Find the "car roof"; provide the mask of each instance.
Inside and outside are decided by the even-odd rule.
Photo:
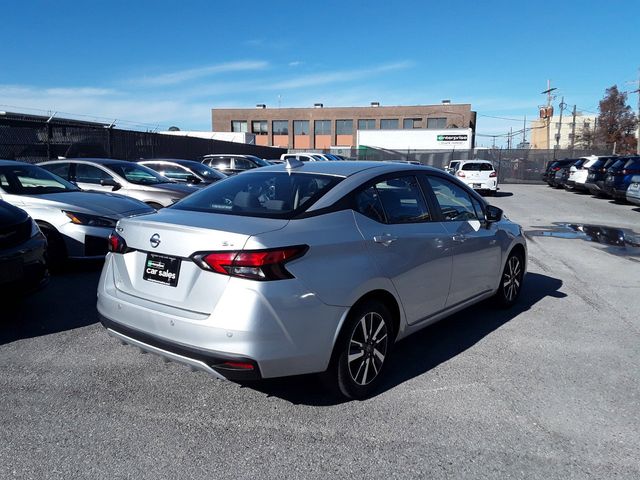
[[[125,160],[106,158],[68,158],[64,159],[49,160],[41,163],[66,162],[72,161],[73,162],[85,162],[99,164],[103,165],[104,164],[130,164],[135,162]]]
[[[250,157],[260,158],[255,155],[247,154],[225,153],[227,154],[207,154],[203,156],[203,158],[218,157],[241,157],[245,158]]]
[[[410,164],[390,162],[364,161],[342,161],[340,162],[300,162],[303,164],[288,171],[286,164],[281,164],[263,167],[258,171],[286,171],[340,176],[347,177],[365,170],[375,169],[381,174],[397,171],[423,169],[426,171],[432,171],[443,172],[432,167]]]
[[[197,164],[202,165],[201,162],[185,159],[160,158],[156,158],[152,159],[142,159],[137,161],[137,163],[152,162],[161,162],[181,164]]]
[[[4,166],[17,165],[15,164],[22,165],[35,165],[26,162],[11,160],[0,159],[0,166]]]

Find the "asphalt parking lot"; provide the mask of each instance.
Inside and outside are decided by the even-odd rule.
[[[466,310],[398,344],[381,393],[363,402],[342,402],[324,392],[315,376],[275,380],[248,387],[218,380],[118,343],[96,322],[95,297],[100,264],[77,265],[52,278],[50,285],[18,306],[4,307],[0,314],[0,478],[105,478],[167,479],[178,478],[592,478],[640,478],[640,246],[619,246],[587,240],[583,232],[560,224],[596,224],[640,231],[640,208],[536,185],[504,185],[498,197],[489,200],[529,231],[529,272],[518,307],[504,312],[485,304]]]

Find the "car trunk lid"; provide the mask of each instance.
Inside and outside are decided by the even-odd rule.
[[[289,220],[260,218],[165,209],[157,213],[148,216],[121,220],[118,224],[117,232],[126,242],[128,253],[114,255],[114,280],[118,291],[155,302],[198,313],[212,313],[229,280],[228,276],[204,270],[190,259],[195,252],[226,251],[241,250],[251,236],[283,228]]]

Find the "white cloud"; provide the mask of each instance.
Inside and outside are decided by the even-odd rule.
[[[264,61],[238,61],[213,65],[183,70],[151,76],[146,76],[132,80],[131,83],[138,85],[155,86],[165,86],[174,85],[193,80],[219,74],[225,73],[260,70],[268,67],[268,62]]]
[[[292,67],[296,67],[301,65],[305,62],[299,61],[292,61],[288,63],[288,66]]]

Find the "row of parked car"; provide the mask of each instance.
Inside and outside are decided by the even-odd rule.
[[[37,288],[48,279],[48,268],[59,268],[69,259],[100,259],[107,254],[109,235],[120,218],[150,213],[170,205],[198,190],[237,173],[283,162],[291,158],[305,161],[338,161],[346,158],[328,154],[301,153],[282,155],[280,159],[266,160],[252,155],[236,154],[217,154],[205,155],[201,162],[181,159],[143,159],[135,162],[104,158],[84,158],[51,160],[36,165],[8,160],[0,160],[0,289],[7,293],[14,291],[24,292]]]
[[[590,156],[578,158],[550,161],[542,177],[551,187],[587,191],[597,196],[609,197],[619,201],[624,201],[640,205],[640,156]]]

